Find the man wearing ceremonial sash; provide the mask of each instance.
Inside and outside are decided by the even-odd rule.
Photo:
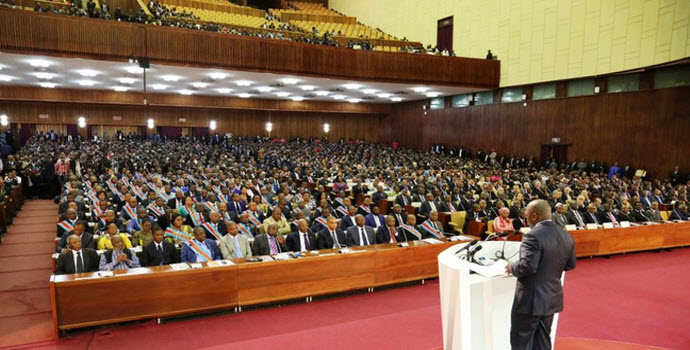
[[[427,232],[427,237],[440,239],[444,237],[443,227],[441,222],[437,221],[438,217],[438,212],[432,211],[430,214],[429,218],[420,225],[423,231]]]
[[[408,240],[420,240],[424,238],[424,235],[420,229],[416,225],[416,215],[407,215],[407,224],[403,223],[399,228],[400,233],[405,235]]]
[[[127,203],[122,208],[120,216],[123,221],[128,221],[137,217],[137,210],[136,210],[138,203],[136,197],[130,197]]]
[[[73,209],[68,209],[66,213],[66,219],[62,221],[57,224],[57,237],[61,237],[64,233],[73,231],[75,222],[77,221],[77,211]]]
[[[358,207],[358,214],[360,214],[366,217],[368,215],[372,212],[371,211],[370,207],[371,201],[369,197],[365,197],[363,204]]]
[[[194,211],[189,212],[189,217],[188,215],[190,226],[194,227],[198,227],[202,224],[204,223],[203,214],[196,210],[192,210]]]
[[[183,244],[181,254],[181,262],[186,262],[190,263],[199,262],[206,262],[214,260],[220,260],[221,256],[220,251],[215,241],[211,240],[206,240],[206,234],[204,229],[200,227],[196,227],[194,230],[194,239],[188,240]]]
[[[129,221],[127,228],[127,232],[132,233],[135,231],[142,231],[142,223],[145,221],[149,221],[152,219],[148,215],[147,209],[140,206],[137,210],[137,216]]]
[[[212,240],[220,240],[226,232],[226,224],[222,221],[220,221],[220,214],[216,211],[211,211],[209,215],[209,221],[204,223],[200,225],[207,233],[207,237]]]
[[[255,202],[251,201],[248,205],[248,209],[244,212],[249,215],[249,219],[254,225],[259,226],[263,221],[265,218],[264,212],[260,210]]]
[[[155,202],[151,203],[148,207],[148,209],[152,216],[156,218],[156,219],[164,215],[165,215],[165,211],[169,208],[163,205],[164,203],[162,198],[159,197],[155,199]]]
[[[239,220],[238,227],[240,233],[250,239],[254,238],[256,234],[256,226],[250,223],[247,214],[243,214],[239,216]]]

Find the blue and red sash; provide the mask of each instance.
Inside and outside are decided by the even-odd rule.
[[[172,227],[168,227],[165,231],[164,235],[181,241],[186,241],[190,239],[190,236],[184,232],[180,230],[178,230]]]
[[[206,260],[206,261],[210,261],[214,260],[193,240],[189,240],[184,243],[191,248],[197,256],[197,262],[199,262],[198,258],[200,257]]]
[[[93,211],[96,217],[100,217],[103,216],[104,212],[99,206],[95,205]]]
[[[410,226],[406,224],[402,224],[401,227],[408,232],[415,236],[419,240],[423,239],[422,238],[422,234],[412,226]]]
[[[314,219],[316,220],[315,221],[324,226],[324,227],[328,227],[327,224],[327,220],[322,217],[318,217]]]
[[[343,207],[344,206],[339,206],[336,210],[342,214],[344,215],[342,216],[348,216],[349,214],[348,210]]]
[[[443,238],[443,233],[440,232],[429,224],[427,219],[427,221],[423,222],[421,225],[422,228],[433,236],[437,238]]]
[[[155,216],[159,217],[165,214],[164,210],[157,208],[154,202],[154,204],[148,206],[148,209],[152,211]]]
[[[370,209],[365,205],[362,205],[358,207],[368,213],[370,213]]]
[[[146,199],[146,196],[141,189],[136,187],[137,186],[133,186],[132,189],[135,193],[136,196],[142,200]]]
[[[189,213],[194,227],[200,226],[204,222],[203,218],[200,213],[196,212],[197,211],[193,211]]]
[[[261,224],[260,220],[258,218],[253,212],[249,210],[245,210],[245,212],[244,213],[248,215],[249,220],[255,225],[257,226]]]
[[[87,192],[86,195],[89,200],[91,200],[91,201],[94,206],[98,206],[99,202],[97,197],[93,191],[89,192]]]
[[[209,212],[213,211],[217,211],[217,209],[214,204],[213,204],[209,202],[204,202],[203,204],[209,211]]]
[[[57,224],[58,226],[58,227],[62,228],[65,232],[68,232],[73,231],[73,225],[67,220],[65,220]]]
[[[125,211],[130,217],[130,219],[134,219],[136,218],[136,214],[134,211],[134,209],[129,206],[129,204],[126,205],[122,207]]]
[[[206,222],[201,225],[205,230],[211,234],[218,240],[222,239],[222,237],[221,235],[218,231],[210,222]]]
[[[254,236],[249,228],[244,225],[245,224],[240,223],[237,225],[241,233],[247,237],[252,238],[254,238]]]

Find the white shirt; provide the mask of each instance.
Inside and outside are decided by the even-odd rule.
[[[374,215],[375,225],[375,226],[377,229],[380,225],[381,227],[380,219],[379,221],[379,217],[378,215]]]

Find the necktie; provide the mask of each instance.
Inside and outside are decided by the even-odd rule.
[[[269,241],[270,253],[271,255],[275,255],[279,253],[277,245],[274,237],[269,236],[268,241]]]
[[[395,238],[394,230],[391,227],[389,230],[391,239],[391,243],[397,243],[396,239]]]
[[[584,226],[584,224],[581,217],[577,211],[574,212],[579,224],[580,227]]]
[[[329,232],[331,233],[333,239],[333,243],[334,241],[336,247],[339,248],[341,247],[339,241],[338,241],[336,233],[333,231]]]
[[[406,196],[403,196],[403,203],[406,207],[407,205],[407,200]]]
[[[617,221],[614,215],[610,212],[608,213],[610,220],[611,218],[611,222],[615,225],[617,224]]]
[[[77,261],[76,272],[79,273],[83,273],[84,271],[83,260],[82,262],[81,251],[77,252]]]
[[[363,227],[360,227],[360,245],[369,245],[368,237],[367,236],[365,232]]]
[[[595,224],[599,224],[597,219],[595,215],[592,213],[590,213],[591,216]]]
[[[162,246],[162,244],[156,244],[157,249],[157,253],[160,257],[160,264],[158,265],[163,265],[164,261],[163,251]]]
[[[234,235],[233,240],[234,244],[235,254],[237,258],[242,258],[243,256],[238,240],[236,235],[235,237]]]
[[[307,234],[305,233],[304,232],[304,237],[305,247],[307,251],[310,251],[311,249],[311,245]]]
[[[403,223],[403,222],[402,218],[400,214],[396,214],[396,215],[398,219],[399,224],[402,225]]]

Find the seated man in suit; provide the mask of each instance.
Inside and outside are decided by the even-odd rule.
[[[152,228],[152,242],[142,247],[142,258],[140,262],[142,266],[155,266],[171,264],[179,262],[180,257],[173,243],[167,242],[164,238],[164,231],[159,225]]]
[[[677,207],[678,208],[673,210],[669,219],[672,220],[682,220],[684,221],[689,219],[689,215],[688,210],[686,205],[682,204]]]
[[[631,205],[627,204],[623,205],[620,211],[617,216],[617,220],[620,222],[626,221],[629,222],[634,222],[634,217],[631,215],[630,210],[630,206]]]
[[[275,224],[278,228],[278,233],[281,235],[287,234],[291,231],[290,226],[286,219],[282,214],[282,211],[278,206],[273,209],[272,215],[263,222],[265,230],[268,225]]]
[[[223,259],[230,259],[252,257],[252,251],[247,237],[239,233],[239,226],[234,222],[229,222],[227,226],[227,233],[218,243]]]
[[[99,265],[99,259],[98,254],[95,250],[88,248],[82,248],[82,242],[80,238],[75,235],[67,236],[67,244],[68,250],[60,254],[56,262],[55,273],[57,275],[90,272],[98,271]]]
[[[226,223],[220,220],[220,215],[218,211],[214,210],[209,213],[209,220],[200,225],[205,230],[207,234],[207,238],[213,240],[220,240],[227,232]]]
[[[419,211],[421,215],[421,216],[428,217],[431,211],[440,211],[441,207],[439,203],[437,203],[434,199],[433,194],[429,193],[430,194],[426,194],[425,199],[422,203]]]
[[[378,206],[380,201],[388,198],[387,194],[384,191],[383,186],[379,185],[377,188],[377,191],[372,194],[372,201],[374,205]]]
[[[346,232],[346,235],[352,243],[353,246],[364,246],[368,245],[375,244],[375,234],[374,229],[370,226],[365,226],[365,217],[358,213],[355,217],[355,225],[349,227]]]
[[[66,233],[72,231],[74,224],[78,221],[77,215],[77,211],[74,209],[68,209],[65,214],[66,218],[57,224],[57,236],[62,237]]]
[[[317,238],[317,249],[339,249],[342,247],[351,246],[352,244],[348,238],[342,230],[338,226],[338,221],[334,218],[330,218],[327,223],[327,227],[319,232]]]
[[[286,242],[287,247],[291,251],[297,252],[304,251],[310,251],[316,249],[316,245],[317,241],[316,237],[313,233],[309,231],[309,227],[308,223],[306,219],[300,219],[298,223],[298,230],[287,235]]]
[[[612,223],[614,227],[618,227],[619,225],[618,220],[615,215],[611,210],[612,206],[608,204],[602,204],[601,209],[601,210],[598,214],[598,218],[600,223]]]
[[[399,228],[400,234],[405,235],[407,240],[420,240],[425,237],[424,232],[420,227],[416,225],[416,216],[411,214],[407,216],[407,222],[402,224]]]
[[[515,232],[519,232],[521,228],[527,228],[529,227],[528,223],[526,219],[526,210],[525,208],[521,208],[520,210],[517,218],[513,219],[513,226],[515,230]]]
[[[433,211],[429,213],[429,218],[420,225],[421,231],[425,236],[427,238],[435,238],[439,239],[444,237],[446,235],[452,236],[455,234],[449,233],[444,233],[443,225],[438,219],[438,212]]]
[[[367,216],[371,213],[372,209],[371,208],[371,200],[369,197],[365,197],[362,204],[357,209],[357,213],[362,215],[366,217]]]
[[[396,196],[395,203],[403,207],[403,208],[406,206],[411,205],[412,201],[409,190],[405,189],[401,191],[401,193]]]
[[[192,263],[197,262],[207,262],[213,260],[221,260],[221,253],[215,241],[206,239],[206,233],[204,229],[200,227],[195,227],[193,233],[194,239],[186,241],[182,246],[181,257],[181,262],[188,262]]]
[[[135,231],[142,231],[142,225],[144,221],[150,221],[151,218],[149,217],[147,209],[143,207],[139,207],[136,211],[136,218],[130,219],[128,223],[125,231],[131,234]]]
[[[587,207],[587,212],[583,214],[585,224],[595,224],[599,226],[600,222],[597,216],[597,207],[593,204],[589,204]]]
[[[385,219],[385,225],[378,228],[376,232],[376,243],[379,244],[406,242],[407,240],[406,235],[402,234],[402,232],[398,232],[398,230],[395,225],[395,217],[391,215],[387,215]]]
[[[458,210],[458,205],[457,203],[453,203],[451,195],[445,195],[444,197],[444,201],[440,203],[441,210],[439,211],[446,212],[457,212]]]
[[[322,209],[319,216],[314,218],[312,230],[314,232],[318,232],[326,228],[327,228],[327,224],[329,219],[334,218],[331,214],[331,210],[327,207],[328,208],[322,208]]]
[[[365,219],[366,225],[373,227],[374,229],[378,229],[378,227],[382,226],[385,224],[385,220],[384,216],[379,213],[379,209],[377,205],[372,207],[372,211],[370,214],[366,215]]]
[[[343,231],[347,231],[347,229],[351,227],[356,225],[356,215],[357,209],[353,206],[351,204],[348,208],[348,215],[341,218],[341,228]]]
[[[121,237],[126,248],[131,248],[133,247],[129,239],[126,234],[120,232],[116,224],[112,222],[107,228],[104,236],[99,239],[97,245],[97,249],[100,250],[113,249],[112,238],[117,236]]]
[[[655,201],[653,201],[650,208],[646,213],[648,218],[652,221],[658,222],[662,222],[664,220],[663,219],[660,214],[659,207],[659,203]]]
[[[583,217],[581,213],[578,209],[578,205],[576,201],[571,204],[570,210],[567,212],[566,216],[568,219],[569,224],[575,225],[580,228],[585,226],[585,222]]]
[[[122,222],[118,217],[117,219],[114,210],[107,210],[105,213],[105,219],[101,219],[98,223],[95,232],[100,232],[105,231],[110,224],[113,223],[117,226],[119,231],[123,232],[125,228]]]
[[[566,206],[564,204],[560,203],[556,203],[555,206],[555,211],[552,215],[552,219],[556,224],[562,228],[564,228],[567,224],[568,226],[568,220],[566,216],[565,215]]]
[[[390,215],[394,216],[395,220],[395,225],[396,227],[400,227],[401,225],[406,223],[407,218],[407,214],[406,214],[401,206],[397,204],[395,204],[392,211]]]
[[[268,224],[266,228],[266,233],[256,236],[252,246],[252,254],[256,256],[267,255],[276,255],[288,250],[287,246],[285,244],[285,237],[282,235],[278,235],[278,226],[275,224]]]
[[[643,203],[641,202],[636,202],[635,205],[635,209],[632,213],[632,215],[635,220],[635,222],[647,222],[652,220],[649,218],[644,210]]]
[[[125,246],[124,242],[121,236],[117,235],[111,238],[112,246],[113,247],[101,255],[99,265],[99,270],[104,271],[109,271],[121,269],[136,268],[141,266],[136,254]]]
[[[480,206],[478,203],[474,203],[473,205],[472,203],[472,210],[466,214],[466,217],[465,226],[463,229],[464,232],[467,232],[467,228],[468,224],[471,221],[482,222],[487,222],[489,218],[482,213]]]
[[[72,231],[63,235],[60,240],[55,252],[62,253],[69,251],[69,248],[67,242],[67,238],[73,235],[81,239],[81,247],[85,248],[94,249],[96,248],[96,244],[93,235],[85,231],[87,223],[84,221],[77,221],[74,226]]]

